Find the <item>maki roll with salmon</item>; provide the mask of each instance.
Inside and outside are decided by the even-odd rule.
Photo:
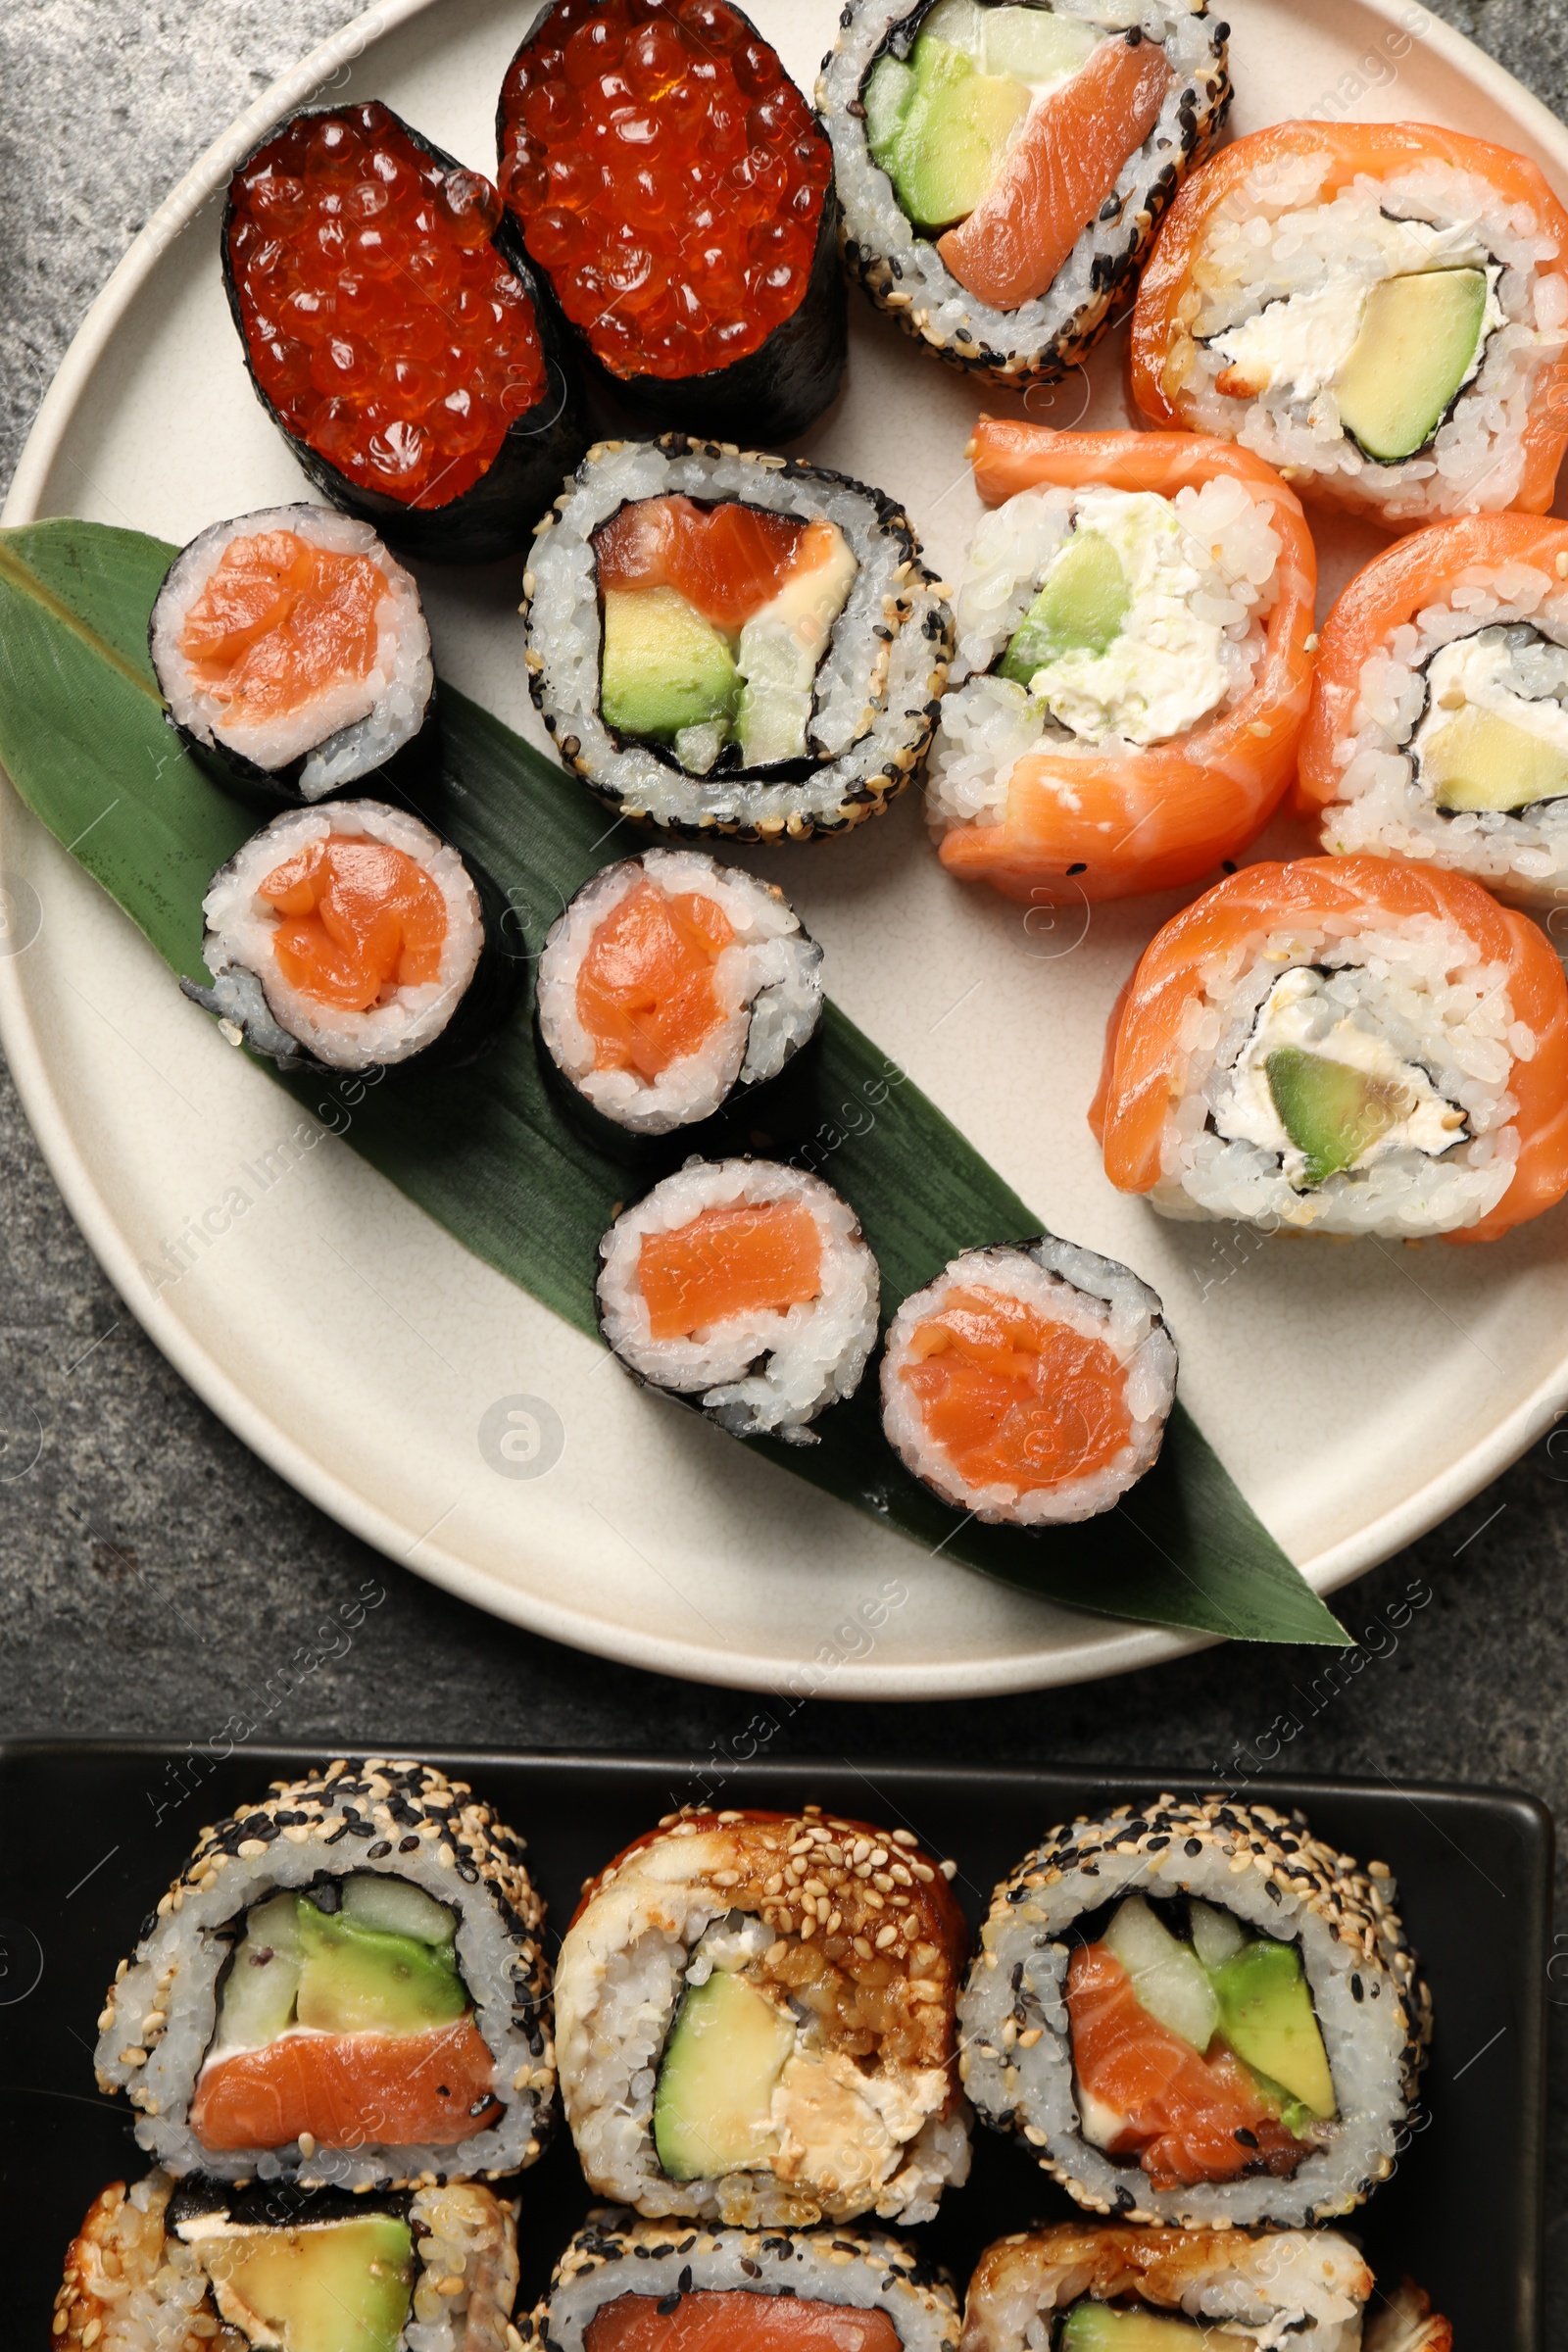
[[[827,470],[673,434],[655,444],[599,444],[539,526],[525,578],[528,674],[534,699],[563,758],[615,812],[688,838],[720,833],[771,842],[845,830],[881,811],[920,765],[930,739],[951,657],[951,614],[904,514],[880,493]]]
[[[1546,936],[1465,876],[1363,857],[1254,864],[1230,877],[1173,917],[1150,945],[1111,1017],[1102,1088],[1091,1114],[1111,1182],[1174,1218],[1233,1218],[1258,1227],[1396,1239],[1494,1240],[1568,1193],[1568,984]]]
[[[1280,122],[1237,140],[1189,182],[1161,229],[1139,291],[1131,344],[1133,394],[1150,420],[1239,440],[1307,493],[1399,530],[1448,514],[1547,510],[1568,437],[1568,216],[1537,165],[1503,148],[1431,123]]]
[[[952,1261],[935,1282],[903,1302],[888,1333],[881,1372],[883,1423],[888,1440],[911,1473],[956,1507],[982,1520],[1030,1527],[1080,1521],[1111,1508],[1156,1460],[1175,1392],[1177,1356],[1156,1294],[1122,1265],[1076,1245],[1046,1236],[1030,1243],[969,1250]]]
[[[947,1882],[952,1869],[923,1852],[913,1835],[839,1818],[812,1805],[793,1814],[684,1808],[625,1849],[588,1885],[558,1957],[557,2000],[564,2104],[590,2189],[670,2227],[678,2221],[780,2231],[870,2214],[909,2226],[932,2219],[944,2187],[965,2180],[969,2159],[967,2112],[956,2082],[954,2005],[968,1930]],[[761,2263],[755,2284],[793,2283],[804,2297],[821,2273],[813,2257],[784,2273],[781,2252]],[[769,2322],[746,2306],[736,2328],[742,2337]],[[659,2258],[638,2239],[637,2286]],[[710,2283],[732,2284],[724,2256]],[[747,2255],[732,2265],[752,2280]]]
[[[585,445],[574,366],[494,185],[428,142],[383,104],[374,101],[295,116],[255,149],[230,179],[222,232],[223,280],[255,391],[309,478],[328,502],[373,524],[401,553],[441,563],[484,563],[520,552],[537,514]]]
[[[410,2190],[346,2196],[333,2190],[303,2194],[273,2182],[236,2189],[157,2170],[131,2186],[117,2181],[97,2196],[69,2251],[49,2341],[66,2352],[510,2352],[517,2340],[509,2323],[517,2284],[516,2207],[477,2184],[424,2182]]]
[[[738,1091],[765,1084],[814,1036],[822,1016],[821,953],[780,890],[693,850],[654,851],[604,868],[578,893],[547,936],[537,974],[537,1016],[541,1039],[557,1070],[593,1109],[631,1133],[653,1137],[710,1117]]]
[[[847,267],[879,307],[937,356],[1011,390],[1058,378],[1093,347],[1134,284],[1157,224],[1188,172],[1211,147],[1230,106],[1226,25],[1182,0],[1066,0],[1059,6],[958,0],[851,0],[818,83],[817,102],[832,140]]]
[[[150,656],[170,720],[199,764],[241,798],[300,805],[374,779],[385,789],[424,782],[436,760],[430,642],[416,582],[364,520],[312,505],[298,504],[240,516],[205,530],[176,557],[154,603],[149,635]]]
[[[772,48],[729,0],[684,0],[649,8],[642,0],[558,0],[543,10],[508,68],[497,120],[500,184],[532,261],[545,277],[589,368],[647,430],[677,426],[717,437],[787,441],[806,431],[839,391],[847,356],[846,297],[838,255],[831,147]]]
[[[626,1369],[647,1386],[686,1398],[733,1436],[772,1435],[793,1446],[816,1442],[810,1424],[824,1409],[856,1393],[877,1334],[879,1270],[851,1206],[820,1179],[785,1165],[747,1157],[708,1163],[694,1157],[619,1216],[601,1242],[597,1300],[602,1337]]]
[[[1396,1908],[1396,1889],[1384,1864],[1362,1868],[1313,1837],[1302,1815],[1211,1797],[1190,1803],[1165,1796],[1141,1812],[1129,1805],[1056,1829],[996,1889],[959,2008],[964,2085],[984,2121],[1019,2136],[1080,2205],[1126,2222],[1192,2230],[1264,2226],[1295,2230],[1355,2208],[1394,2168],[1396,2137],[1412,2110],[1431,2031],[1431,2003]]]
[[[983,418],[970,445],[977,488],[988,506],[957,597],[958,645],[928,768],[927,818],[947,870],[1031,904],[1100,902],[1192,882],[1239,853],[1264,825],[1290,783],[1310,696],[1316,556],[1298,499],[1250,453],[1197,434],[1064,432]]]
[[[314,1771],[205,1831],[190,1860],[157,1905],[108,1993],[95,2057],[100,2089],[129,2094],[139,2145],[173,2176],[375,2190],[512,2174],[535,2161],[549,2126],[555,2083],[540,1903],[527,1875],[522,1841],[463,1785],[421,1764],[373,1761]]]

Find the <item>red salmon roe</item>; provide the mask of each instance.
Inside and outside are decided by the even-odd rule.
[[[290,430],[355,483],[420,510],[446,507],[482,476],[495,459],[511,422],[536,406],[546,387],[546,364],[528,293],[490,241],[504,215],[498,190],[480,174],[435,163],[386,107],[369,103],[295,121],[263,148],[232,179],[228,250],[250,360],[262,388]]]
[[[723,0],[560,0],[509,70],[502,95],[502,189],[523,228],[529,255],[550,276],[563,308],[612,374],[676,379],[724,367],[753,353],[797,310],[808,288],[831,169],[831,150],[775,54]]]

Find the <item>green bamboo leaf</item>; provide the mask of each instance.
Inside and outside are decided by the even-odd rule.
[[[200,977],[200,903],[211,875],[254,829],[254,821],[203,776],[165,722],[145,651],[149,610],[174,550],[138,534],[64,519],[0,533],[0,755],[22,798],[144,931],[176,973]],[[1156,1470],[1113,1512],[1086,1526],[1031,1535],[966,1521],[912,1481],[882,1440],[873,1378],[854,1400],[826,1415],[814,1447],[759,1443],[774,1462],[923,1545],[1040,1594],[1102,1614],[1250,1640],[1342,1644],[1348,1638],[1257,1519],[1179,1402]],[[523,1008],[490,1054],[466,1071],[401,1074],[383,1087],[352,1079],[277,1079],[461,1242],[581,1331],[594,1335],[596,1246],[619,1205],[687,1154],[683,1138],[659,1147],[588,1138],[545,1079]],[[1043,1223],[875,1045],[830,1005],[822,1043],[747,1119],[767,1118],[778,1134],[738,1125],[710,1149],[775,1149],[820,1170],[855,1204],[883,1271],[887,1311],[962,1248],[1039,1233]],[[608,841],[602,809],[555,765],[466,698],[443,686],[444,828],[506,894],[518,956],[535,951],[564,903],[599,864],[635,847],[628,830]]]

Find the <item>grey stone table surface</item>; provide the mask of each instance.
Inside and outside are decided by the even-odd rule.
[[[428,1742],[722,1752],[754,1716],[745,1695],[666,1681],[575,1654],[483,1617],[369,1552],[284,1486],[207,1411],[148,1342],[95,1265],[47,1173],[10,1083],[0,1075],[0,1730],[9,1736],[143,1735],[201,1740],[239,1714],[265,1739],[407,1752]],[[1255,1745],[1281,1718],[1296,1725],[1281,1762],[1292,1771],[1510,1783],[1568,1809],[1568,1457],[1541,1446],[1454,1519],[1342,1596],[1348,1626],[1364,1642],[1339,1676],[1303,1690],[1300,1661],[1287,1652],[1223,1648],[1121,1682],[973,1705],[857,1706],[823,1697],[789,1715],[769,1753],[1149,1765],[1183,1780],[1256,1767]],[[215,133],[319,38],[357,12],[346,0],[4,0],[0,8],[0,487],[9,479],[34,410],[87,304],[152,208]],[[1568,114],[1568,0],[1450,0],[1440,10]],[[1568,2006],[1559,2009],[1550,2190],[1548,2343],[1568,2345]],[[343,1656],[293,1682],[280,1667],[368,1577],[386,1592]],[[26,1476],[5,1474],[32,1450],[35,1414],[43,1448]],[[1387,1611],[1404,1596],[1403,1630],[1392,1632]]]

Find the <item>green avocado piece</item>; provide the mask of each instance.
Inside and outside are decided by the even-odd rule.
[[[439,1947],[414,1937],[369,1927],[343,1912],[326,1915],[308,1896],[299,1902],[299,1926],[303,1959],[297,2004],[300,2025],[333,2033],[379,2032],[394,2034],[418,2032],[462,2019],[469,2005],[449,1946]]]
[[[1203,2331],[1180,2317],[1163,2315],[1146,2309],[1121,2307],[1085,2300],[1071,2307],[1059,2337],[1060,2352],[1191,2352],[1203,2341]]]
[[[1568,755],[1506,717],[1466,704],[1449,723],[1434,731],[1421,746],[1421,771],[1439,808],[1455,812],[1465,810],[1514,810],[1568,794]]]
[[[1013,636],[1000,666],[1000,674],[1027,688],[1035,675],[1072,650],[1102,655],[1120,632],[1130,602],[1129,585],[1119,557],[1109,541],[1093,533],[1074,533],[1051,564],[1042,586]]]
[[[1331,2073],[1298,1947],[1293,1943],[1254,1939],[1210,1974],[1220,2010],[1220,2031],[1238,2057],[1318,2119],[1330,2119],[1339,2112]]]
[[[217,2031],[213,2045],[215,2055],[228,2048],[265,2046],[284,2032],[292,2022],[302,1967],[295,1893],[282,1891],[254,1906],[246,1917],[244,1933],[222,1981]]]
[[[877,159],[888,172],[902,207],[915,226],[932,232],[967,218],[988,191],[1031,102],[1028,87],[1014,77],[982,74],[965,52],[926,32],[916,41],[910,60],[913,77],[900,128]]]
[[[663,587],[607,591],[605,600],[601,711],[608,726],[627,736],[668,739],[684,728],[733,718],[740,682],[728,642],[674,588]]]
[[[1381,282],[1371,292],[1358,336],[1334,387],[1342,422],[1368,457],[1392,464],[1412,456],[1430,440],[1474,365],[1480,345],[1488,296],[1486,272],[1475,269],[1453,269],[1397,276]]]
[[[1306,1157],[1305,1182],[1319,1186],[1336,1172],[1350,1166],[1376,1142],[1414,1108],[1414,1099],[1408,1089],[1303,1048],[1283,1046],[1266,1055],[1265,1070],[1274,1107],[1292,1142]]]
[[[260,2229],[218,2234],[197,2241],[221,2318],[254,2345],[284,2346],[286,2352],[397,2352],[409,2315],[415,2272],[412,2233],[408,2222],[388,2215],[369,2215],[342,2222],[290,2229]]]
[[[717,1969],[702,1984],[685,1989],[664,2048],[655,2093],[654,2137],[660,2164],[671,2180],[712,2179],[730,2173],[763,2168],[779,2149],[771,2119],[771,2095],[797,2039],[794,2022],[743,1976]]]

